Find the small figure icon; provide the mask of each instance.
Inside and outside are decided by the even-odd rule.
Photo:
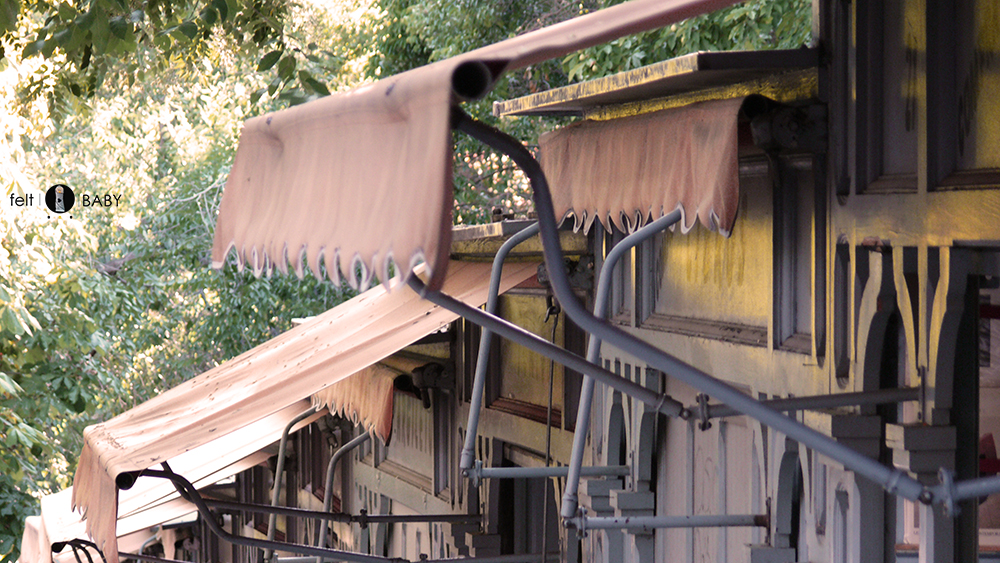
[[[52,211],[59,214],[67,212],[71,210],[75,202],[75,197],[72,188],[62,184],[56,184],[48,189],[45,196],[46,206]]]

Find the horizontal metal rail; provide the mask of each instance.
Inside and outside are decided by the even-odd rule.
[[[153,563],[192,563],[190,562],[182,561],[141,554],[119,552],[119,558],[122,562],[127,559],[131,559]]]
[[[327,558],[337,561],[364,563],[380,563],[387,562],[406,563],[405,559],[383,557],[331,549],[238,536],[230,533],[221,527],[209,508],[196,489],[188,480],[170,471],[148,469],[138,472],[133,472],[120,482],[133,483],[139,476],[159,478],[170,480],[178,490],[182,490],[187,499],[195,505],[203,521],[216,536],[233,544],[264,549],[280,550],[310,556]]]
[[[605,529],[616,529],[648,531],[664,528],[736,527],[767,527],[771,524],[767,515],[750,515],[704,515],[613,517],[592,517],[580,516],[569,519],[580,532],[584,533],[588,530]]]
[[[478,563],[536,563],[542,560],[542,553],[532,553],[530,554],[519,554],[476,557],[434,559],[422,559],[419,563],[461,563],[466,561]],[[545,558],[546,561],[560,561],[559,553],[549,553]]]
[[[304,518],[345,523],[358,523],[364,526],[376,523],[421,522],[471,523],[480,521],[480,515],[457,514],[453,513],[438,514],[399,515],[387,514],[371,515],[363,511],[359,514],[336,513],[298,508],[234,502],[202,498],[204,503],[208,508],[230,512],[255,513],[298,518]]]
[[[760,402],[777,411],[785,412],[854,406],[864,406],[904,402],[920,400],[921,391],[919,388],[897,388],[860,392],[842,393],[769,400]],[[721,404],[708,404],[707,409],[707,417],[712,418],[739,416],[743,414],[727,405]],[[700,408],[696,404],[688,408],[695,412]]]
[[[528,467],[484,467],[481,461],[476,460],[473,467],[466,471],[474,486],[478,486],[481,480],[486,479],[546,478],[568,477],[570,466]],[[580,468],[580,475],[597,477],[602,476],[626,476],[630,474],[630,468],[626,466],[591,466]]]

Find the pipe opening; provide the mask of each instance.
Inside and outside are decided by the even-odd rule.
[[[493,74],[490,69],[485,63],[478,61],[471,61],[460,64],[454,71],[452,77],[452,87],[455,94],[462,100],[475,100],[481,98],[491,89],[493,82]]]
[[[117,488],[121,490],[128,490],[132,488],[140,474],[140,472],[125,472],[116,476],[115,481]]]

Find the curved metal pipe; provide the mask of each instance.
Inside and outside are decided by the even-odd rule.
[[[481,335],[472,392],[469,415],[466,432],[466,436],[460,460],[460,468],[465,475],[473,466],[475,458],[475,444],[482,405],[487,371],[493,332],[485,327],[481,330]],[[539,227],[537,222],[510,237],[499,249],[493,261],[488,297],[485,309],[490,315],[496,312],[503,265],[509,253],[519,244],[527,240],[539,232]]]
[[[639,244],[679,221],[682,217],[682,212],[678,209],[654,221],[624,238],[608,253],[601,271],[595,297],[594,315],[600,319],[607,318],[614,271],[617,264],[626,253]],[[595,380],[587,374],[583,379],[568,475],[562,503],[561,515],[565,518],[575,517],[578,506],[578,493],[580,474],[589,426]],[[601,341],[597,335],[591,333],[588,344],[587,361],[595,364],[599,361]]]
[[[340,447],[331,458],[326,472],[324,484],[324,506],[323,511],[327,513],[331,512],[332,506],[334,473],[337,464],[341,458],[356,447],[370,439],[370,433],[367,431]],[[328,522],[324,520],[318,524],[318,531],[317,546],[321,548],[325,547],[327,531],[328,531]],[[322,563],[320,558],[316,563]]]
[[[568,316],[584,330],[640,359],[649,365],[711,396],[771,428],[777,429],[790,438],[844,464],[847,468],[876,483],[888,491],[914,501],[929,502],[933,500],[933,492],[901,470],[888,468],[827,436],[800,423],[762,404],[722,381],[590,314],[574,296],[565,269],[556,266],[563,264],[563,256],[559,241],[554,209],[546,178],[539,164],[520,141],[473,119],[454,107],[452,123],[454,127],[508,155],[525,173],[532,185],[535,208],[538,215],[543,249],[553,290]]]
[[[280,440],[275,472],[271,503],[273,507],[278,507],[281,486],[283,479],[285,460],[285,454],[289,433],[294,426],[303,420],[316,413],[319,410],[315,406],[310,408],[298,415],[289,422],[284,429]],[[269,515],[267,537],[267,541],[273,541],[276,530],[276,521],[277,515],[273,513]],[[270,561],[274,558],[272,550],[265,550],[264,555],[265,560]]]
[[[545,340],[530,332],[501,318],[487,314],[481,310],[440,292],[428,291],[422,280],[412,275],[407,282],[410,287],[424,298],[475,323],[488,328],[513,342],[556,361],[569,368],[584,374],[588,374],[605,384],[651,406],[657,411],[668,416],[675,417],[688,418],[691,414],[681,403],[613,373]]]

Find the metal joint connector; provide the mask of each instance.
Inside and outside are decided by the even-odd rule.
[[[708,402],[709,398],[707,394],[702,393],[697,395],[698,409],[698,418],[699,416],[698,428],[702,431],[706,431],[712,427],[710,420]]]

